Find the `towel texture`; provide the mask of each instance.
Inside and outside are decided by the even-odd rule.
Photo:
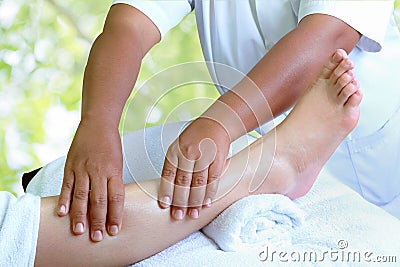
[[[262,195],[255,195],[247,197],[236,202],[223,212],[207,226],[203,228],[203,232],[217,243],[222,250],[227,251],[239,251],[269,245],[276,247],[288,246],[291,245],[291,236],[294,229],[302,224],[304,220],[304,213],[288,197],[277,194],[264,194]]]
[[[0,267],[27,266],[34,266],[35,255],[39,225],[40,211],[40,197],[29,194],[24,195],[17,199],[14,196],[7,192],[0,192]]]

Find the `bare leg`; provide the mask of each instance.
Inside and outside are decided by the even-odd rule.
[[[231,193],[214,204],[212,208],[204,209],[201,217],[197,220],[186,219],[181,221],[172,220],[168,210],[159,209],[157,200],[149,196],[136,184],[130,184],[125,187],[126,194],[122,229],[117,236],[111,236],[105,235],[103,242],[93,243],[86,232],[80,236],[74,236],[68,228],[69,217],[60,218],[56,215],[55,210],[57,197],[44,198],[42,202],[39,235],[37,247],[36,266],[63,266],[67,265],[74,266],[122,266],[139,261],[162,250],[179,241],[204,226],[231,204],[235,201],[247,195],[243,187],[235,187]],[[140,184],[149,195],[157,195],[159,180],[152,180]],[[234,186],[229,183],[230,179],[224,179],[223,190]],[[225,174],[235,177],[235,170],[231,169]]]
[[[182,221],[173,221],[169,215],[169,210],[159,209],[156,199],[151,198],[157,194],[159,179],[140,183],[142,190],[137,183],[125,186],[126,198],[123,219],[124,223],[118,236],[111,237],[106,235],[101,243],[92,243],[86,233],[80,236],[73,236],[68,229],[69,217],[60,218],[56,215],[57,197],[43,198],[41,209],[41,217],[36,258],[36,265],[107,266],[121,266],[141,260],[162,250],[184,238],[204,226],[235,201],[249,195],[249,186],[257,181],[260,186],[252,193],[281,193],[293,197],[299,196],[307,192],[316,178],[319,171],[342,139],[353,129],[358,119],[358,108],[361,98],[357,84],[353,79],[350,68],[343,59],[345,54],[336,53],[326,64],[321,74],[299,102],[288,118],[276,130],[276,151],[262,149],[263,145],[267,145],[275,140],[273,135],[268,135],[250,146],[250,159],[245,172],[242,171],[243,162],[248,160],[248,151],[242,151],[232,158],[229,167],[221,178],[217,195],[230,192],[222,197],[209,208],[203,209],[200,218],[196,220],[186,218]],[[274,156],[272,169],[258,162],[270,162]]]
[[[274,177],[280,177],[278,192],[293,198],[299,197],[308,192],[326,162],[341,142],[357,124],[359,116],[359,107],[362,97],[358,83],[354,78],[352,61],[348,58],[346,52],[339,49],[325,64],[319,75],[296,104],[293,110],[285,120],[276,128],[276,145],[275,160],[268,178],[274,180]],[[262,179],[265,172],[261,164],[257,166],[259,174],[254,179]],[[263,139],[263,142],[270,142],[271,137]],[[266,188],[262,187],[257,192],[261,192]]]

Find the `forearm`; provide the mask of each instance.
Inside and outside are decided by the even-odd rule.
[[[108,127],[118,127],[123,108],[137,79],[142,59],[148,51],[159,39],[159,34],[157,29],[153,23],[143,14],[139,11],[127,5],[116,5],[111,8],[106,21],[103,32],[98,36],[91,49],[84,76],[82,100],[82,120],[87,121],[99,120]]]
[[[300,22],[299,26],[281,39],[255,66],[248,74],[249,78],[257,85],[258,89],[245,80],[219,98],[220,103],[212,106],[206,113],[208,117],[218,117],[219,121],[227,127],[229,133],[233,140],[272,119],[271,115],[276,116],[293,106],[318,73],[326,58],[339,48],[351,51],[357,43],[360,37],[359,33],[341,20],[327,15],[311,15],[306,17]],[[223,105],[229,107],[232,111],[222,116],[217,114]],[[245,128],[245,132],[237,130]],[[238,123],[244,124],[238,128]]]

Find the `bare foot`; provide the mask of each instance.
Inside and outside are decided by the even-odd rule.
[[[347,56],[346,52],[338,49],[332,57],[326,62],[319,75],[306,91],[287,118],[276,128],[276,151],[273,164],[267,178],[276,179],[265,184],[278,184],[283,181],[278,188],[278,193],[282,193],[292,198],[300,197],[308,192],[322,168],[337,147],[356,125],[359,117],[359,107],[362,97],[358,83],[354,78],[353,68],[354,64]],[[256,192],[263,193],[263,185]]]

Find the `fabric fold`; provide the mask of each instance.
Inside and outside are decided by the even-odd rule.
[[[303,224],[304,218],[304,214],[302,210],[287,197],[279,194],[263,194],[246,197],[233,204],[223,212],[207,226],[203,228],[203,232],[217,243],[222,250],[227,251],[241,251],[255,247],[268,245],[276,247],[287,246],[291,244],[291,238],[292,230]]]

